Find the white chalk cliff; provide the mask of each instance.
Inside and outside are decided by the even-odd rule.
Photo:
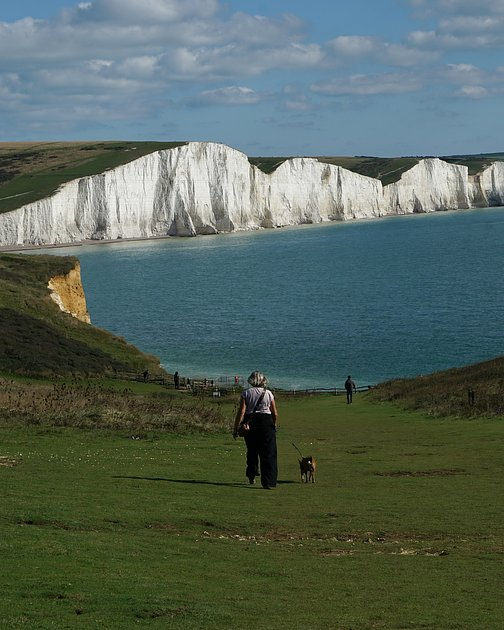
[[[193,142],[179,147],[153,153],[99,175],[81,178],[65,184],[51,197],[0,215],[0,246],[60,244],[90,240],[171,236],[187,236],[320,222],[379,217],[384,215],[504,205],[504,162],[495,162],[478,176],[470,177],[466,166],[450,164],[439,159],[424,159],[404,174],[398,182],[385,186],[378,180],[354,173],[341,167],[324,164],[313,158],[290,158],[271,174],[266,174],[250,164],[246,155],[222,144]]]

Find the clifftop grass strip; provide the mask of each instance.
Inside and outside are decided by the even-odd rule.
[[[64,183],[78,178],[99,174],[135,160],[147,154],[184,145],[186,142],[129,142],[99,142],[95,143],[83,142],[67,143],[63,142],[47,143],[0,143],[0,213],[9,211],[50,196]]]
[[[99,174],[130,162],[150,153],[182,146],[188,142],[164,142],[100,141],[96,142],[42,142],[0,143],[0,213],[16,209],[24,205],[49,197],[64,183],[79,178]],[[385,185],[398,181],[403,173],[415,166],[424,156],[398,157],[388,158],[372,156],[317,156],[313,158],[323,163],[340,166],[356,173],[378,179]],[[504,152],[491,154],[461,155],[442,157],[448,163],[467,165],[470,175],[477,174],[492,162],[504,160]],[[278,157],[249,157],[249,162],[267,174],[274,172],[283,162],[298,156]]]

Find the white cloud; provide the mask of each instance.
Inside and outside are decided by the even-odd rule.
[[[208,77],[209,81],[219,77],[258,74],[274,68],[309,67],[321,62],[323,54],[319,45],[302,43],[301,38],[302,21],[288,14],[276,19],[239,13],[219,14],[219,0],[96,0],[91,3],[81,3],[76,9],[63,11],[54,21],[27,18],[13,23],[0,23],[0,68],[11,69],[13,64],[35,67],[55,67],[85,60],[91,55],[120,61],[126,58],[152,56],[164,56],[173,66],[173,73],[180,78],[186,71],[189,77]]]
[[[441,20],[439,24],[439,31],[444,32],[459,33],[463,34],[468,33],[476,33],[495,32],[502,28],[504,20],[504,17],[476,16],[460,16]]]
[[[484,71],[471,64],[448,64],[442,74],[445,79],[451,83],[462,84],[480,84],[487,81],[491,81],[491,77]]]
[[[504,47],[504,0],[480,0],[476,2],[465,0],[418,0],[414,2],[410,0],[411,6],[420,7],[428,11],[426,15],[437,23],[435,27],[428,30],[413,30],[406,38],[406,44],[425,50],[475,50],[480,49],[487,50]]]
[[[288,100],[284,102],[283,106],[287,111],[294,112],[306,112],[312,110],[313,106],[306,98],[300,98],[296,100]]]
[[[423,47],[433,46],[436,42],[436,33],[434,30],[426,31],[417,30],[410,33],[408,37],[408,41],[413,45]]]
[[[229,86],[211,90],[203,91],[194,102],[194,104],[203,105],[201,104],[214,105],[249,105],[258,103],[261,99],[260,95],[250,88],[238,86]]]
[[[118,95],[121,93],[131,93],[141,88],[141,84],[136,81],[109,71],[111,67],[106,65],[99,69],[90,64],[84,64],[82,67],[53,70],[43,70],[33,75],[39,86],[45,89],[58,91],[62,94],[77,94],[95,92],[99,92]]]
[[[389,43],[377,37],[355,36],[339,36],[328,43],[328,49],[336,55],[336,59],[342,63],[352,59],[367,59],[385,65],[399,67],[406,67],[420,65],[434,61],[440,56],[438,52],[401,44]]]
[[[2,111],[14,103],[19,107],[17,114],[36,125],[46,117],[61,121],[61,125],[79,124],[79,120],[92,120],[91,112],[106,120],[123,117],[126,111],[133,117],[151,118],[149,111],[164,109],[174,102],[189,103],[184,91],[186,85],[200,90],[199,104],[254,105],[266,96],[239,85],[247,76],[258,76],[272,70],[310,68],[320,64],[324,55],[319,45],[303,42],[303,22],[291,14],[274,18],[237,13],[225,8],[219,0],[95,0],[80,3],[49,20],[22,19],[12,23],[0,22],[0,107]],[[229,82],[230,88],[208,89],[218,82]],[[6,77],[14,73],[19,77],[16,87]]]
[[[178,47],[167,51],[158,59],[164,76],[170,79],[184,82],[196,80],[209,82],[218,81],[227,78],[235,78],[247,76],[256,76],[275,69],[298,69],[314,67],[324,59],[319,46],[305,46],[298,44],[291,44],[281,48],[268,49],[263,47],[253,48],[246,48],[240,41],[221,46],[205,47]]]
[[[484,13],[504,13],[504,0],[479,0],[476,2],[473,0],[409,0],[410,5],[414,8],[422,9],[430,14],[437,13],[453,13],[458,14],[462,13],[480,15]]]
[[[433,4],[437,4],[441,10],[457,13],[462,12],[481,14],[486,12],[495,13],[504,13],[504,0],[478,0],[478,2],[474,2],[473,0],[439,0]]]
[[[455,92],[454,96],[463,98],[476,99],[480,99],[487,98],[490,94],[489,90],[482,86],[463,86]]]
[[[346,95],[370,96],[384,94],[395,94],[419,91],[422,87],[422,82],[419,77],[412,74],[396,73],[387,73],[379,75],[366,75],[362,74],[350,76],[349,78],[334,79],[330,81],[316,83],[311,86],[311,90],[316,93],[333,96]]]
[[[293,14],[255,15],[254,2],[233,3],[226,0],[74,0],[74,6],[61,11],[55,18],[43,20],[27,18],[10,23],[0,22],[0,109],[19,107],[19,121],[23,116],[37,124],[47,117],[71,126],[73,117],[91,121],[93,113],[106,121],[130,115],[135,122],[152,121],[155,113],[161,120],[169,107],[188,117],[187,105],[251,106],[267,102],[282,111],[305,117],[308,110],[328,108],[330,101],[320,97],[346,95],[352,104],[364,102],[363,97],[429,91],[429,96],[440,94],[476,99],[494,95],[502,88],[504,73],[492,71],[490,57],[481,62],[486,71],[471,64],[470,50],[504,48],[504,0],[404,0],[417,12],[429,13],[429,23],[415,24],[411,33],[397,31],[397,41],[374,35],[348,34],[348,24],[334,20],[332,37],[328,42],[309,40],[309,25]],[[299,81],[291,91],[283,91],[282,82]]]
[[[328,46],[334,50],[334,52],[343,56],[354,57],[359,57],[374,54],[378,44],[378,38],[366,36],[353,35],[351,36],[340,36],[335,38],[328,43]]]
[[[66,11],[67,18],[77,17],[77,19],[98,21],[103,22],[139,24],[157,24],[165,22],[171,23],[177,21],[195,18],[200,19],[207,19],[213,17],[219,9],[219,0],[96,0],[79,4],[76,12]]]
[[[503,90],[504,80],[504,69],[497,68],[493,73],[470,64],[448,64],[438,72],[436,79],[440,84],[455,88],[452,94],[458,98],[477,99],[482,99],[501,94]]]
[[[440,29],[436,31],[415,31],[411,33],[408,38],[409,42],[413,45],[438,51],[461,50],[465,51],[472,50],[488,50],[504,47],[504,20],[502,20],[502,26],[494,29],[485,31],[475,28],[471,31],[467,31],[463,32],[455,30]]]
[[[19,76],[14,73],[7,73],[0,77],[0,111],[8,109],[11,109],[20,105],[24,98],[24,94],[20,90],[21,84]]]

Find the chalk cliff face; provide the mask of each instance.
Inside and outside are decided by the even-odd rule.
[[[471,196],[467,168],[463,166],[450,164],[439,159],[424,159],[405,173],[398,182],[384,187],[384,197],[382,207],[392,214],[403,214],[444,210],[465,209],[471,207]]]
[[[379,180],[359,175],[338,166],[327,165],[310,158],[297,158],[286,161],[269,176],[250,164],[246,155],[224,145],[211,143],[190,143],[183,146],[151,154],[102,174],[75,180],[64,185],[51,197],[0,215],[0,245],[59,244],[90,240],[167,236],[186,236],[329,221],[379,217],[385,215],[499,205],[504,205],[504,163],[496,162],[476,177],[469,177],[466,167],[447,163],[437,159],[425,159],[404,174],[398,182],[384,187]]]
[[[90,323],[90,317],[87,308],[85,296],[81,279],[80,264],[77,262],[75,266],[68,274],[55,276],[49,280],[48,287],[51,291],[51,297],[61,310],[72,315],[83,322]]]
[[[487,202],[489,206],[500,206],[504,205],[504,162],[495,162],[481,173],[476,179],[479,184],[479,188],[483,197]]]

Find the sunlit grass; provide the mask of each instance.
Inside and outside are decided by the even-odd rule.
[[[369,629],[373,628],[500,629],[504,610],[501,595],[503,539],[503,509],[500,494],[504,442],[502,423],[489,420],[434,420],[418,413],[400,412],[390,404],[373,405],[358,393],[352,406],[346,405],[343,397],[326,395],[291,399],[278,394],[281,424],[278,434],[280,483],[273,493],[245,483],[243,441],[234,441],[228,431],[179,435],[156,430],[141,439],[132,439],[128,431],[85,430],[45,425],[4,425],[0,432],[0,550],[2,557],[0,623],[8,627],[53,627],[261,628],[297,628]],[[295,443],[303,453],[318,457],[318,475],[316,484],[300,483]],[[235,402],[231,397],[219,405],[224,418],[231,419]]]
[[[394,401],[401,405],[410,409],[421,409],[432,415],[471,417],[494,416],[504,417],[504,357],[498,357],[494,359],[465,367],[452,369],[424,376],[408,379],[400,379],[380,384],[374,389],[371,395],[375,401]]]

